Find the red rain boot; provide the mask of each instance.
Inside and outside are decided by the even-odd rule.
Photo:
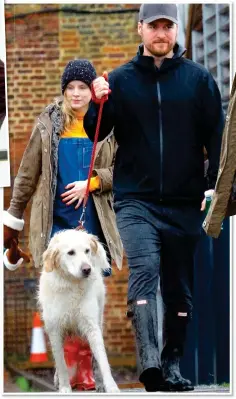
[[[77,359],[79,348],[79,343],[77,339],[78,338],[66,337],[64,343],[64,356],[68,371],[71,387],[73,388],[76,386],[77,382],[77,368],[78,364],[77,363]]]
[[[89,390],[95,389],[95,381],[93,376],[92,365],[92,356],[90,348],[88,343],[80,338],[76,337],[71,338],[67,337],[64,344],[64,354],[69,373],[70,381],[72,388],[77,388],[78,391]]]

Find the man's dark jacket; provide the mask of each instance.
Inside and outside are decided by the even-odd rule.
[[[131,198],[153,201],[164,204],[189,203],[199,205],[207,188],[214,188],[217,175],[222,134],[224,122],[220,93],[212,76],[204,67],[183,57],[184,49],[176,43],[173,58],[164,60],[160,68],[155,66],[153,57],[142,56],[143,46],[139,46],[139,52],[131,61],[113,71],[109,75],[109,84],[112,91],[104,107],[99,140],[105,139],[114,126],[114,133],[119,146],[114,167],[113,188],[115,201]],[[94,139],[98,110],[98,104],[91,103],[88,111],[84,119],[84,127],[90,139]],[[207,186],[204,177],[204,145],[208,153],[209,165],[207,179]]]

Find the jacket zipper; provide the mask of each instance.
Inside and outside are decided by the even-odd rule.
[[[160,85],[158,81],[157,83],[157,92],[159,109],[158,112],[159,116],[159,120],[160,138],[160,199],[162,202],[163,186],[163,136],[162,117],[161,102],[161,98]]]

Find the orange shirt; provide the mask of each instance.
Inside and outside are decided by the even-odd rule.
[[[61,134],[61,138],[87,138],[88,140],[88,137],[84,129],[83,124],[83,119],[84,115],[79,115],[81,116],[78,116],[76,121],[70,126],[70,129],[65,131]],[[99,176],[94,176],[96,177],[92,177],[90,181],[90,186],[89,190],[92,191],[96,190],[100,188],[100,180]]]

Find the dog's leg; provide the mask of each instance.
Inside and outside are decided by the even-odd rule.
[[[103,385],[105,389],[105,392],[112,393],[119,392],[119,389],[116,384],[111,374],[110,368],[107,357],[105,349],[102,335],[101,331],[99,327],[92,325],[88,330],[86,334],[87,339],[90,345],[91,350],[99,367],[103,382]]]
[[[99,366],[96,359],[95,358],[93,354],[92,357],[92,366],[95,382],[96,388],[96,392],[105,392],[105,388],[103,384],[103,378],[101,373],[100,370]]]
[[[59,386],[58,374],[57,369],[55,369],[54,378],[54,386],[57,390]]]
[[[70,385],[69,376],[66,364],[64,357],[63,342],[63,340],[60,334],[60,332],[55,333],[55,331],[49,331],[49,329],[47,329],[48,334],[51,345],[53,355],[55,362],[56,369],[55,378],[58,379],[59,387],[59,392],[63,393],[67,393],[72,392],[71,386]],[[56,376],[57,373],[57,378]]]
[[[92,357],[92,363],[93,371],[96,387],[96,392],[105,392],[105,387],[104,387],[102,374],[99,367],[98,363],[93,354]],[[102,295],[99,299],[99,323],[101,331],[102,333],[103,329],[103,322],[104,302],[104,298]]]

